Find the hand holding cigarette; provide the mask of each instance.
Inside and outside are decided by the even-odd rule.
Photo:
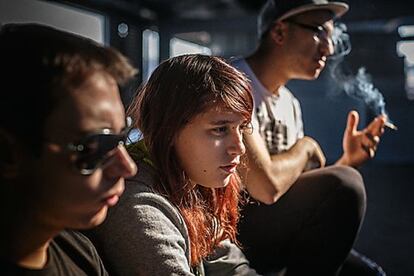
[[[343,142],[343,154],[336,164],[347,165],[357,167],[361,165],[368,160],[374,157],[379,144],[381,135],[384,133],[384,128],[387,121],[386,115],[378,115],[368,126],[361,130],[357,129],[359,118],[358,112],[354,111],[350,111],[348,115],[347,126],[344,133]]]
[[[393,130],[398,130],[398,127],[392,123],[388,121],[387,120],[384,124],[384,126],[389,128]]]

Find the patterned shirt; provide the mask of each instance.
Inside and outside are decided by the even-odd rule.
[[[268,91],[257,78],[244,58],[232,61],[232,65],[241,71],[245,73],[250,80],[253,89],[254,107],[252,122],[254,128],[257,128],[261,136],[264,140],[270,154],[276,154],[287,150],[296,143],[296,141],[304,136],[303,129],[303,124],[300,105],[298,101],[288,89],[284,85],[280,88],[277,95]]]

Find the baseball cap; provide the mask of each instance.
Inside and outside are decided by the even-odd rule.
[[[333,13],[333,17],[337,18],[341,16],[347,12],[349,8],[348,4],[341,2],[330,2],[326,0],[268,0],[261,10],[258,19],[258,34],[260,38],[272,25],[276,21],[281,21],[294,15],[309,11],[322,9],[329,10]]]

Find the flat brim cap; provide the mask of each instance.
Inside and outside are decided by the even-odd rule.
[[[329,2],[326,0],[268,0],[262,8],[259,15],[258,20],[258,33],[260,38],[270,27],[276,21],[281,21],[295,15],[310,11],[317,10],[328,10],[332,12],[333,18],[337,18],[342,16],[344,14],[350,9],[347,3],[341,2]]]
[[[278,18],[276,20],[280,21],[295,15],[309,11],[316,10],[329,10],[334,13],[334,18],[336,18],[340,17],[344,14],[349,10],[349,6],[345,3],[341,2],[328,2],[330,3],[313,4],[309,4],[298,7],[290,10]]]

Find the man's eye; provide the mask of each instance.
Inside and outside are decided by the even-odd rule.
[[[99,145],[98,141],[93,141],[89,142],[85,144],[84,143],[84,148],[88,150],[92,151],[97,149]]]
[[[317,31],[316,32],[319,37],[323,37],[326,38],[330,36],[328,33],[328,30],[322,26],[318,26],[317,29]]]

